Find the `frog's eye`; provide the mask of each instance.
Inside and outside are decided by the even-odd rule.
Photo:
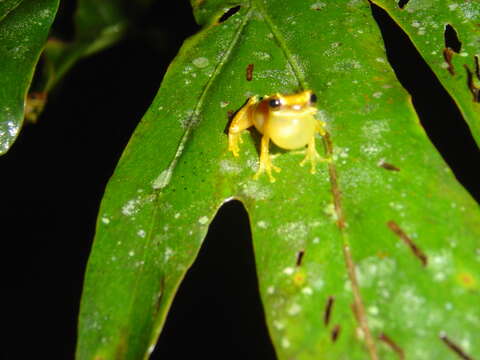
[[[272,108],[276,108],[280,106],[281,104],[281,103],[280,99],[276,98],[269,100],[269,106]]]
[[[317,101],[317,97],[313,92],[310,96],[310,103],[316,103]]]

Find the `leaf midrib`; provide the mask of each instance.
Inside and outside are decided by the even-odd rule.
[[[338,219],[337,226],[340,232],[343,241],[342,245],[346,269],[354,294],[355,305],[358,310],[358,321],[365,334],[365,340],[370,358],[374,360],[378,359],[375,343],[371,334],[365,314],[363,302],[355,273],[354,263],[351,255],[349,242],[344,224],[344,214],[340,196],[341,192],[338,185],[336,167],[333,161],[333,144],[330,133],[326,130],[326,136],[322,137],[327,156],[332,159],[328,164],[329,170],[329,180],[334,203],[334,209]],[[274,23],[258,0],[252,0],[265,20],[290,65],[297,80],[303,90],[309,89],[308,83],[304,76],[300,66],[293,56],[281,32]]]

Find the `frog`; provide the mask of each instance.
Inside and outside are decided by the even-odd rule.
[[[290,94],[277,93],[261,97],[257,95],[250,97],[235,115],[232,120],[228,132],[228,150],[232,152],[235,157],[239,157],[239,144],[243,142],[241,135],[247,129],[253,126],[262,135],[260,149],[260,160],[258,170],[254,176],[257,181],[262,174],[266,172],[271,182],[275,182],[275,178],[271,171],[280,172],[280,168],[272,164],[269,152],[270,141],[280,148],[287,150],[297,150],[306,147],[306,157],[300,162],[301,167],[310,161],[311,167],[310,171],[313,175],[316,171],[316,163],[329,160],[321,157],[317,152],[315,144],[316,133],[324,137],[326,133],[326,123],[316,118],[317,110],[317,97],[312,90],[306,90],[301,92]]]

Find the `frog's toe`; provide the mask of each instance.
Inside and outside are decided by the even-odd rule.
[[[231,151],[234,157],[238,157],[239,155],[239,150],[238,146],[230,146],[229,149],[229,151]]]
[[[273,176],[271,172],[272,171],[267,171],[267,174],[271,183],[274,183],[276,180]]]
[[[254,180],[258,180],[263,173],[266,172],[269,179],[271,183],[274,183],[276,180],[273,176],[269,170],[265,171],[263,169],[258,171],[257,171],[253,177]]]

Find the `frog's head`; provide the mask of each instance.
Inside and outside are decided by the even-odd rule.
[[[269,108],[271,112],[287,115],[285,114],[290,114],[298,116],[300,114],[311,114],[316,112],[317,110],[315,106],[317,99],[316,95],[310,90],[307,90],[302,92],[288,95],[284,95],[279,93],[272,95],[265,99],[268,103]]]

